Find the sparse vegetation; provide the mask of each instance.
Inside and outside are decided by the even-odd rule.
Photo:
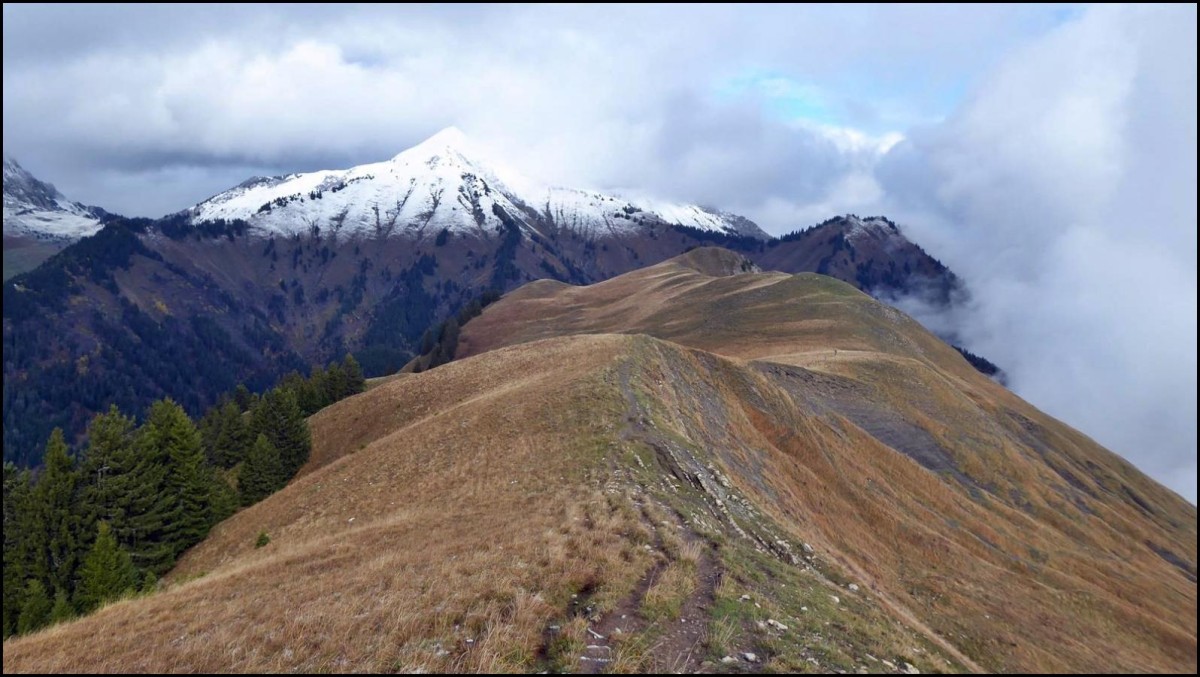
[[[683,560],[676,560],[667,566],[649,589],[643,599],[641,611],[651,621],[668,621],[678,619],[683,603],[695,588],[695,563]]]

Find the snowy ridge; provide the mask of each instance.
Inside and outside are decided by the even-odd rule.
[[[766,234],[747,219],[699,207],[661,202],[636,202],[612,195],[543,184],[513,172],[501,172],[485,161],[462,132],[451,126],[387,161],[349,168],[250,180],[191,209],[193,223],[221,219],[243,219],[265,234],[291,234],[316,228],[351,233],[428,235],[445,229],[457,234],[494,235],[509,220],[524,230],[536,230],[546,226],[569,229],[591,237],[636,233],[660,224],[676,224],[712,231],[766,238]]]
[[[51,184],[38,180],[13,159],[5,156],[3,168],[3,231],[6,236],[22,236],[45,240],[75,240],[93,234],[101,228],[99,213],[94,209],[68,200]]]
[[[889,240],[901,234],[895,224],[883,217],[869,217],[864,219],[850,213],[843,218],[847,225],[846,238],[853,242],[869,239],[882,240]]]

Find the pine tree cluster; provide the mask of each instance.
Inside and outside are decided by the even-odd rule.
[[[328,404],[364,390],[362,371],[350,355],[342,363],[315,370],[307,380],[295,374],[273,389],[257,397],[242,386],[207,412],[198,425],[170,398],[153,403],[140,427],[115,406],[92,419],[80,458],[73,457],[59,429],[50,434],[42,467],[35,472],[4,464],[3,527],[3,636],[25,633],[90,612],[123,595],[152,590],[183,552],[206,537],[213,525],[284,486],[308,460],[312,442],[305,417]]]

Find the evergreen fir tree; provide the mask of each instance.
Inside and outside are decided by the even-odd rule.
[[[131,590],[136,589],[137,573],[129,554],[120,548],[107,522],[99,522],[98,533],[93,546],[85,558],[80,570],[80,577],[76,595],[76,601],[81,611],[87,613]]]
[[[345,397],[363,392],[365,389],[365,381],[362,370],[358,362],[351,354],[347,354],[343,360],[342,369],[346,377],[346,390]]]
[[[77,542],[80,517],[77,507],[78,474],[68,453],[61,429],[56,428],[49,439],[44,459],[45,467],[33,491],[34,528],[41,533],[30,534],[40,549],[32,563],[32,575],[52,590],[70,590],[78,562]]]
[[[209,458],[215,466],[223,468],[230,468],[244,460],[253,440],[248,425],[236,404],[232,402],[227,402],[219,409],[220,430],[214,442],[214,448]]]
[[[21,528],[22,521],[27,523],[32,503],[31,489],[28,471],[19,471],[13,463],[4,463],[3,505],[3,636],[7,637],[16,632],[18,619],[21,609],[21,593],[28,569],[27,561],[30,550],[25,543],[25,533]]]
[[[331,404],[344,398],[347,394],[349,386],[347,376],[341,366],[335,363],[331,363],[325,370],[326,392],[326,404]]]
[[[158,446],[158,453],[164,455],[168,463],[164,489],[172,504],[162,537],[163,542],[168,545],[173,558],[205,537],[212,524],[209,502],[213,488],[213,476],[206,464],[199,432],[180,406],[168,398],[152,405],[146,424],[149,443]]]
[[[261,500],[283,486],[286,482],[279,453],[269,440],[265,434],[259,434],[241,469],[238,481],[238,487],[242,505],[249,506]]]
[[[299,398],[300,392],[306,380],[298,371],[291,371],[282,378],[276,387],[280,389],[285,389],[290,391]]]
[[[240,498],[237,490],[215,469],[209,467],[207,471],[211,474],[210,483],[210,493],[209,502],[212,524],[217,524],[234,514],[240,505]]]
[[[252,411],[251,428],[254,434],[264,434],[278,452],[283,472],[284,482],[292,477],[308,459],[311,449],[311,439],[306,422],[296,402],[293,392],[280,388],[266,392]]]
[[[253,396],[244,384],[240,383],[236,387],[234,392],[233,399],[240,411],[245,412],[249,410],[253,402]]]
[[[49,616],[49,624],[53,625],[62,622],[72,619],[77,615],[74,607],[70,602],[66,591],[60,589],[56,594],[54,603]]]
[[[134,423],[113,405],[108,412],[96,415],[89,425],[87,451],[81,467],[81,482],[80,501],[82,512],[79,548],[82,553],[91,548],[92,537],[96,532],[96,524],[102,520],[111,524],[123,521],[124,515],[122,494],[125,488],[122,476],[127,471],[132,455]]]
[[[318,382],[324,380],[316,377],[321,373],[319,369],[314,369],[311,378],[303,379],[294,386],[297,402],[304,416],[309,416],[323,408],[327,404],[323,387],[318,390]]]
[[[52,608],[51,601],[42,582],[36,579],[29,579],[21,591],[20,598],[21,609],[17,623],[17,634],[26,634],[37,630],[46,625],[49,619]]]
[[[305,416],[309,416],[332,403],[329,399],[329,381],[327,372],[319,367],[314,367],[308,380],[310,386],[309,395],[313,400],[306,405],[303,401],[299,403]]]
[[[167,488],[168,467],[170,462],[169,452],[157,427],[149,420],[136,431],[128,473],[122,477],[122,503],[127,517],[122,523],[112,524],[119,542],[127,548],[137,568],[143,571],[164,572],[173,565],[175,553],[164,537],[178,516],[180,510],[177,498],[170,495]]]
[[[437,346],[435,347],[429,363],[431,367],[438,366],[453,361],[460,333],[460,328],[456,319],[452,317],[443,323]]]
[[[200,432],[202,443],[208,462],[213,465],[218,465],[218,439],[222,433],[226,419],[223,414],[223,404],[219,403],[207,410],[197,425]]]

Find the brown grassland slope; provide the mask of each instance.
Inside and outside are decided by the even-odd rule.
[[[464,327],[457,362],[381,384],[313,416],[314,460],[285,490],[223,522],[183,559],[162,590],[4,645],[4,671],[14,671],[834,671],[1069,671],[1196,671],[1196,509],[1087,438],[992,383],[913,321],[844,284],[821,276],[750,272],[731,252],[700,251],[587,288],[538,281],[511,293]],[[261,531],[271,536],[267,547],[254,548]]]

